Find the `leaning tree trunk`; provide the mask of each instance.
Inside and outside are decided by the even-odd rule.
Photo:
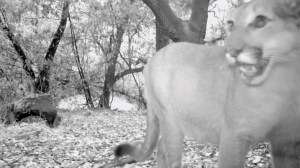
[[[70,15],[70,12],[68,17],[70,24],[70,30],[72,38],[72,44],[74,55],[78,70],[79,74],[82,84],[86,100],[87,106],[91,108],[94,108],[94,106],[90,90],[89,85],[85,77],[83,69],[81,65],[79,56],[78,49],[76,41],[75,33],[74,32],[72,23]]]
[[[4,34],[11,42],[22,63],[22,66],[25,72],[30,78],[33,82],[33,92],[38,93],[45,93],[49,92],[50,86],[50,70],[57,48],[62,37],[66,26],[69,7],[70,1],[66,0],[63,5],[63,6],[60,23],[49,47],[45,56],[44,61],[42,64],[41,69],[37,72],[38,76],[36,76],[36,72],[34,70],[32,61],[29,59],[25,51],[17,37],[14,34],[10,26],[9,25],[6,15],[5,8],[2,6],[0,6],[0,30],[1,28]]]

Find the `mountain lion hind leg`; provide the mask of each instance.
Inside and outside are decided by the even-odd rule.
[[[160,123],[161,125],[160,129],[162,134],[159,142],[158,149],[158,168],[181,168],[181,164],[183,147],[183,137],[184,137],[182,133],[179,129],[175,129],[173,128],[178,126],[173,122],[171,121],[165,121],[164,123]]]

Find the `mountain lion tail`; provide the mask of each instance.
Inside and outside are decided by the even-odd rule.
[[[144,161],[149,157],[150,157],[155,147],[156,147],[159,136],[159,126],[158,119],[152,112],[148,112],[147,117],[147,124],[148,122],[146,133],[146,137],[142,145],[143,146],[137,147],[136,145],[128,144],[130,143],[121,144],[116,147],[114,152],[116,157],[120,157],[126,155],[130,155],[135,161],[140,162]]]
[[[158,118],[155,114],[155,110],[160,110],[160,106],[158,102],[156,100],[154,94],[150,85],[151,81],[150,82],[151,78],[149,72],[149,66],[146,66],[144,73],[146,81],[145,84],[146,85],[145,90],[145,96],[146,96],[148,112],[147,113],[147,122],[146,135],[145,139],[143,143],[139,148],[135,145],[130,144],[126,143],[125,144],[121,144],[116,147],[114,152],[116,157],[120,157],[126,155],[130,155],[135,161],[140,162],[144,161],[149,157],[150,157],[153,151],[157,144],[160,133],[159,128],[159,122]]]

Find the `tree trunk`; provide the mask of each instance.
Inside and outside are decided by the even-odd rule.
[[[155,22],[156,28],[156,51],[157,51],[169,44],[170,40],[169,39],[165,34],[163,30],[163,28],[160,24],[156,18]]]
[[[70,28],[72,39],[72,43],[75,59],[77,66],[79,74],[82,84],[85,95],[87,105],[91,108],[94,108],[92,97],[90,92],[89,85],[85,77],[83,69],[81,65],[78,50],[76,40],[75,34],[73,29],[72,20],[71,22],[70,12],[68,17],[70,24]]]
[[[118,57],[118,53],[114,55],[112,60],[107,64],[109,64],[107,70],[105,74],[105,79],[102,94],[100,98],[100,107],[108,109],[110,108],[110,99],[111,93],[113,89],[113,86],[115,82],[115,78],[114,77],[115,71],[116,61]]]
[[[102,90],[102,93],[99,98],[99,107],[109,109],[110,107],[110,99],[114,84],[121,78],[127,75],[134,73],[142,72],[144,67],[135,68],[133,69],[129,68],[122,71],[116,74],[116,69],[117,59],[119,58],[121,45],[123,41],[123,36],[125,32],[125,27],[129,20],[129,18],[130,17],[126,16],[121,24],[117,26],[116,36],[111,35],[110,43],[109,43],[107,47],[103,46],[100,42],[97,42],[103,53],[106,55],[107,59],[107,68],[105,72],[105,76],[104,83]]]
[[[105,78],[102,94],[100,97],[99,106],[100,107],[108,109],[110,108],[110,104],[109,99],[110,101],[111,91],[113,90],[113,86],[116,81],[115,77],[116,65],[120,50],[123,39],[123,36],[125,32],[124,26],[126,25],[128,21],[128,17],[126,17],[124,23],[117,27],[117,31],[115,39],[113,39],[111,44],[112,52],[107,54],[108,58],[108,65],[107,69],[105,73]]]
[[[192,11],[189,20],[183,20],[177,17],[172,10],[169,4],[169,0],[142,0],[151,10],[156,17],[157,21],[159,22],[163,29],[164,34],[170,38],[173,42],[185,41],[195,43],[202,44],[204,40],[206,32],[207,19],[208,15],[208,10],[209,0],[193,0],[192,5]]]
[[[13,47],[21,60],[22,64],[22,66],[26,74],[27,75],[31,78],[30,79],[34,81],[36,77],[35,72],[34,72],[32,67],[33,65],[32,61],[29,59],[28,58],[24,50],[19,41],[14,34],[10,28],[9,24],[6,18],[6,14],[5,10],[3,6],[0,6],[0,10],[1,14],[0,19],[0,27],[2,30],[6,38],[10,40],[13,46]]]
[[[34,92],[37,93],[48,93],[50,88],[50,73],[51,63],[52,63],[57,49],[60,41],[64,33],[66,26],[69,10],[69,6],[70,2],[69,1],[65,1],[63,6],[60,23],[53,38],[51,43],[45,56],[44,62],[37,78],[35,81],[34,86]]]
[[[19,57],[20,58],[23,65],[23,69],[33,82],[34,93],[45,93],[49,92],[50,87],[50,83],[49,81],[50,77],[50,73],[51,63],[52,63],[58,46],[65,29],[66,24],[67,22],[69,6],[69,2],[68,0],[64,2],[59,26],[54,36],[46,54],[45,57],[44,61],[41,67],[42,67],[39,71],[37,76],[33,69],[33,64],[26,54],[25,51],[21,45],[21,44],[15,36],[10,27],[7,21],[6,16],[5,10],[1,5],[0,8],[0,12],[2,16],[0,18],[0,26],[5,35],[11,42]]]

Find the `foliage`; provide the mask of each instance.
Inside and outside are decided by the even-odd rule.
[[[70,9],[71,17],[74,25],[76,38],[82,63],[89,83],[91,84],[94,97],[99,96],[99,91],[103,84],[103,78],[107,57],[100,48],[99,43],[106,48],[109,44],[110,37],[115,34],[115,28],[126,14],[131,17],[126,28],[126,35],[121,49],[121,53],[124,59],[118,59],[117,73],[129,67],[123,61],[131,62],[131,66],[140,57],[148,57],[152,55],[154,51],[154,32],[152,18],[148,9],[140,1],[132,4],[128,1],[115,1],[111,0],[105,1],[90,1],[78,0],[72,2]],[[26,51],[35,66],[36,70],[41,67],[38,67],[43,60],[43,58],[59,20],[62,2],[49,0],[43,1],[33,0],[35,1],[4,0],[0,3],[4,5],[8,16],[8,21],[12,29]],[[51,79],[51,93],[60,98],[82,93],[82,87],[79,78],[71,46],[71,39],[69,27],[68,26],[64,36],[61,42],[53,64]],[[16,86],[20,86],[29,81],[22,69],[22,65],[10,43],[0,33],[0,65],[3,67],[0,76],[1,83],[7,83],[5,77],[17,85],[10,85],[10,87]],[[23,96],[26,92],[21,93],[16,92],[17,88],[11,90],[1,85],[4,88],[0,88],[1,92],[15,92],[3,94],[6,101],[10,101],[11,98],[16,99]],[[135,84],[130,87],[136,87]],[[126,79],[132,80],[131,77]],[[137,91],[134,95],[138,95]]]
[[[0,47],[5,49],[1,52],[0,63],[3,64],[4,69],[3,74],[10,77],[10,80],[18,80],[20,87],[27,87],[28,83],[33,83],[33,81],[27,81],[27,75],[24,71],[23,65],[33,65],[33,67],[27,66],[33,69],[31,79],[38,75],[38,69],[41,70],[41,65],[44,65],[45,57],[49,45],[52,39],[53,34],[60,20],[61,8],[62,4],[58,2],[54,3],[53,1],[1,1],[1,9],[6,9],[1,13],[3,17],[8,16],[2,23],[7,25],[5,33],[11,34],[16,37],[14,38],[7,39],[2,36],[0,37],[4,39]],[[14,48],[12,48],[12,43],[15,43],[19,46],[16,42],[20,43],[22,50],[25,50],[25,54],[20,54],[23,58],[23,62],[18,58],[18,54]],[[16,92],[15,96],[27,95],[26,91],[20,94]],[[19,79],[16,79],[15,75],[10,76],[11,71],[15,72],[14,74],[18,75]],[[53,24],[53,20],[57,20],[56,24]],[[48,10],[50,6],[54,10]]]
[[[141,58],[145,59],[151,57],[155,51],[155,37],[154,16],[147,6],[141,1],[108,0],[102,1],[75,0],[71,2],[70,13],[73,24],[78,47],[79,54],[87,80],[90,85],[93,97],[99,97],[104,80],[104,73],[107,68],[107,61],[110,56],[106,54],[113,36],[115,36],[117,27],[125,16],[129,16],[129,21],[127,25],[121,48],[120,56],[117,61],[116,74],[128,69],[128,64],[132,68],[137,68],[144,65],[135,63]],[[0,2],[5,7],[10,25],[15,34],[25,49],[27,54],[37,70],[51,41],[53,35],[58,24],[62,5],[60,1],[47,0],[43,1],[35,0],[31,1],[9,0],[4,0]],[[51,69],[50,84],[50,93],[59,98],[63,98],[74,95],[83,93],[82,85],[77,70],[71,44],[71,37],[68,25],[63,38],[61,41]],[[22,65],[9,41],[0,33],[0,82],[5,84],[0,86],[0,90],[6,102],[17,99],[27,94],[31,89],[27,86],[30,84],[30,80],[23,71]],[[135,74],[138,83],[129,75],[120,79],[115,86],[114,90],[119,91],[125,91],[135,98],[139,97],[139,90],[136,85],[143,86],[143,77],[139,74]],[[191,1],[181,1],[175,0],[170,2],[173,10],[180,18],[185,19],[190,15]],[[220,27],[212,28],[212,32],[218,32]],[[213,5],[209,10],[214,10]]]

